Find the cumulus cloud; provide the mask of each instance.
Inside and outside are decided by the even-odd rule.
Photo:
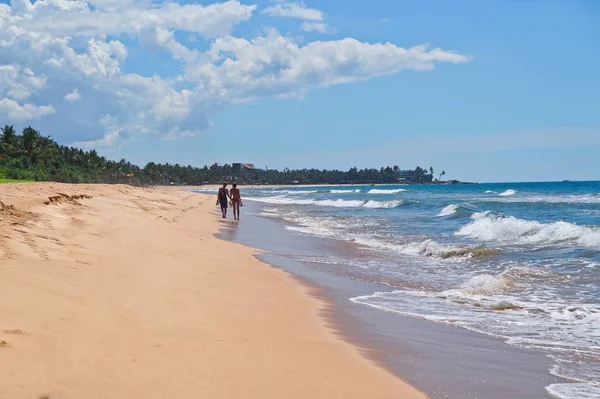
[[[0,65],[0,96],[17,100],[23,100],[28,98],[33,94],[43,88],[46,84],[47,79],[44,75],[36,76],[30,68],[15,64],[7,64],[3,65]]]
[[[203,92],[218,95],[223,99],[261,97],[284,94],[301,93],[313,88],[358,81],[380,76],[389,75],[408,69],[417,70],[431,70],[437,62],[461,63],[469,61],[469,57],[452,52],[418,46],[407,49],[388,43],[369,44],[350,38],[333,41],[318,41],[301,46],[291,38],[282,36],[275,30],[271,30],[268,34],[249,40],[231,37],[223,37],[214,41],[206,53],[210,58],[195,64],[188,65],[186,72],[187,79],[197,82],[204,88]]]
[[[76,142],[89,148],[117,146],[131,138],[142,135],[167,139],[178,139],[195,135],[210,126],[211,116],[229,104],[273,96],[281,98],[302,96],[311,89],[393,74],[406,69],[430,70],[439,62],[459,63],[469,61],[469,57],[454,52],[420,46],[406,49],[390,43],[364,43],[352,38],[301,44],[271,28],[251,39],[237,37],[232,34],[235,26],[251,18],[256,6],[243,4],[236,0],[204,6],[193,4],[183,5],[168,1],[159,3],[133,0],[39,0],[33,3],[28,0],[12,0],[11,5],[0,5],[0,123],[18,123],[40,118],[44,130],[63,142]],[[166,76],[155,73],[145,76],[123,69],[132,52],[132,46],[138,51],[166,51],[179,74]],[[303,4],[278,1],[266,14],[300,18],[309,24],[302,29],[321,31],[327,29],[322,12],[307,8]],[[187,47],[178,38],[190,35],[208,40],[208,46],[200,42],[196,48]]]
[[[42,106],[38,106],[31,104],[20,104],[13,100],[6,98],[0,99],[0,115],[6,118],[10,121],[20,122],[34,119],[38,119],[46,115],[53,114],[56,110],[50,105]]]
[[[328,28],[327,24],[319,22],[303,22],[301,25],[301,29],[308,32],[315,31],[323,33],[327,31],[329,29]]]
[[[291,2],[277,1],[275,5],[265,8],[262,13],[270,16],[294,18],[306,20],[319,21],[324,20],[324,15],[322,11],[306,7],[304,3],[298,2]]]
[[[117,146],[121,141],[120,130],[115,130],[105,134],[102,138],[95,140],[79,142],[72,143],[78,147],[88,149],[111,148]]]
[[[75,89],[72,91],[65,95],[64,99],[71,102],[77,101],[81,99],[81,96],[78,90],[76,89]]]
[[[60,35],[106,35],[135,34],[145,27],[156,25],[166,28],[198,33],[209,36],[227,35],[233,26],[249,19],[256,7],[255,5],[243,5],[237,0],[231,0],[206,6],[195,4],[182,5],[172,2],[163,2],[156,6],[145,2],[130,1],[118,6],[116,2],[105,1],[87,2],[83,0],[38,0],[32,5],[29,0],[13,0],[13,15],[22,20],[21,25],[25,28]],[[101,7],[93,11],[89,6],[90,4]],[[22,7],[21,3],[28,4]],[[18,7],[14,8],[17,1]]]

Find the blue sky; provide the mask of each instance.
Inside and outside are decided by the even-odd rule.
[[[14,0],[11,8],[5,7],[4,18],[16,26],[26,26],[27,20],[51,21],[56,28],[39,32],[49,39],[45,48],[37,49],[39,56],[21,57],[0,56],[0,65],[12,65],[11,76],[21,86],[3,91],[0,74],[0,122],[34,126],[64,143],[75,143],[96,149],[106,157],[128,159],[141,165],[149,161],[198,165],[246,161],[268,168],[322,168],[377,167],[396,164],[407,169],[418,165],[446,171],[448,178],[477,181],[587,180],[600,178],[600,61],[600,1],[507,0],[442,0],[353,2],[337,0],[226,2],[226,11],[214,6],[214,2],[157,4],[109,0],[48,0],[32,4],[25,0]],[[85,13],[98,12],[126,22],[155,8],[178,6],[156,26],[143,21],[130,28],[112,26],[108,18],[89,30]],[[66,36],[73,37],[66,48],[55,41]],[[406,55],[401,49],[429,45]],[[186,23],[184,16],[196,15]]]

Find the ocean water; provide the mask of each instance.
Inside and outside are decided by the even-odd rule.
[[[314,265],[321,264],[330,272],[361,280],[383,284],[390,289],[348,299],[364,306],[452,325],[499,338],[511,345],[541,350],[554,362],[549,373],[569,379],[572,383],[548,385],[547,391],[558,398],[573,399],[600,398],[600,182],[563,182],[559,183],[533,183],[448,185],[351,186],[271,188],[243,188],[243,198],[262,204],[261,217],[280,219],[289,231],[349,243],[353,251],[335,257],[305,256],[299,260]]]

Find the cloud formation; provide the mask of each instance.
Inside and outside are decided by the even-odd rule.
[[[211,116],[229,104],[272,96],[286,97],[301,95],[312,89],[393,74],[406,69],[430,70],[439,62],[461,63],[469,61],[469,57],[453,52],[419,46],[406,49],[390,43],[366,43],[350,38],[340,40],[311,42],[303,45],[271,28],[250,39],[233,36],[234,29],[252,17],[257,7],[232,0],[207,6],[166,2],[157,4],[135,0],[39,0],[32,4],[29,0],[12,0],[11,5],[0,4],[0,123],[24,123],[38,118],[44,131],[65,142],[75,142],[88,147],[111,147],[141,135],[175,139],[192,136],[209,127]],[[269,15],[304,19],[307,25],[299,27],[304,30],[323,31],[327,29],[322,11],[306,8],[304,4],[278,1],[262,12]],[[160,51],[169,54],[174,67],[171,75],[135,73],[135,63],[127,64],[132,50],[145,52]],[[202,42],[195,48],[186,46],[176,34],[198,35],[208,41],[208,49]]]
[[[324,23],[318,22],[303,22],[300,26],[302,30],[308,32],[315,31],[319,32],[324,33],[328,30],[328,25]]]
[[[73,91],[65,95],[65,100],[72,102],[77,101],[81,99],[81,95],[80,95],[78,90],[76,89],[73,90]]]
[[[306,32],[315,32],[324,33],[330,30],[329,26],[324,22],[325,16],[323,12],[317,9],[309,8],[302,2],[289,2],[285,0],[270,0],[275,4],[262,10],[261,13],[274,17],[292,18],[304,20],[300,25],[300,29]]]
[[[324,21],[324,15],[322,11],[315,9],[307,8],[303,2],[289,2],[276,0],[274,5],[266,8],[261,13],[271,16],[295,18],[300,19],[314,21]]]

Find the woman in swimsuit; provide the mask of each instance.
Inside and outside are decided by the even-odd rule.
[[[234,183],[232,188],[230,191],[231,204],[233,208],[234,217],[235,221],[240,219],[240,206],[243,206],[241,199],[240,192],[241,191],[237,188],[237,184]]]

